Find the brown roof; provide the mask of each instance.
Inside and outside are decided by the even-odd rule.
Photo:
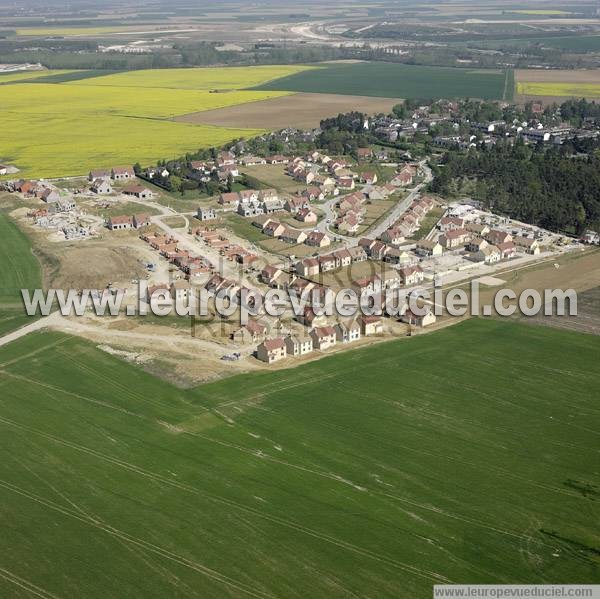
[[[305,258],[307,259],[302,260],[302,264],[305,266],[313,267],[319,265],[319,261],[317,259],[313,258]]]
[[[313,330],[317,337],[321,338],[324,337],[335,335],[335,331],[334,327],[330,326],[325,326],[323,327],[317,327],[313,329]]]
[[[148,190],[144,186],[137,184],[129,184],[123,189],[123,193],[129,193],[138,194]]]
[[[266,326],[255,321],[250,320],[246,325],[245,327],[250,333],[257,334],[261,334],[265,332],[266,330]]]
[[[374,323],[381,322],[381,318],[377,316],[365,315],[360,315],[359,318],[363,323],[364,324],[370,324]]]
[[[272,351],[277,349],[281,349],[285,347],[285,342],[282,337],[278,337],[273,339],[268,339],[263,342],[263,345],[267,351]]]
[[[115,224],[124,224],[131,223],[131,217],[122,215],[124,216],[113,216],[109,218],[110,225]]]

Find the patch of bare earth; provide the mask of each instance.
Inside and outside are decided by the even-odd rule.
[[[518,82],[533,82],[572,83],[581,83],[600,84],[600,70],[581,69],[577,70],[531,69],[517,69],[515,72],[515,80]]]
[[[292,95],[213,110],[187,114],[176,117],[176,121],[198,124],[205,124],[226,127],[241,128],[279,129],[287,127],[306,128],[317,127],[322,119],[353,110],[370,114],[382,112],[389,113],[394,105],[398,104],[401,100],[360,96],[348,96],[332,94],[298,93]]]

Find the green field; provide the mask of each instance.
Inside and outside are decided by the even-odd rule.
[[[600,413],[598,406],[600,338],[505,322],[473,320],[439,332],[337,355],[293,369],[235,377],[187,391],[179,390],[77,339],[39,332],[0,349],[0,436],[3,453],[0,462],[0,596],[8,597],[36,596],[101,598],[134,597],[382,597],[431,598],[431,584],[444,581],[479,583],[597,583],[600,579],[600,476],[598,472]]]
[[[504,95],[506,72],[498,70],[478,70],[442,67],[429,67],[377,62],[330,64],[311,71],[305,71],[264,84],[255,88],[262,90],[276,90],[401,98],[442,98],[465,97],[491,99],[502,99]]]
[[[0,245],[0,335],[17,328],[32,320],[24,314],[20,290],[25,288],[32,289],[41,287],[41,269],[38,261],[32,253],[29,239],[4,213],[0,211],[0,237],[2,241]]]
[[[570,52],[594,52],[600,50],[600,35],[574,35],[539,36],[537,35],[530,35],[519,38],[504,39],[476,40],[471,41],[468,45],[476,47],[495,49],[507,48],[527,48],[533,46],[542,46],[548,48],[554,48]]]

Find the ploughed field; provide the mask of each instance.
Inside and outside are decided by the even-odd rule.
[[[600,414],[598,407],[600,337],[490,320],[472,320],[435,333],[339,354],[293,369],[234,377],[183,392],[77,338],[39,332],[0,348],[0,549],[0,595],[25,596],[25,588],[39,596],[126,597],[431,597],[431,585],[438,582],[481,583],[593,583],[600,576],[600,479],[598,472]]]

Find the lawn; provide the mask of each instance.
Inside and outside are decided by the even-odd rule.
[[[571,97],[600,98],[600,84],[596,83],[584,83],[544,82],[531,82],[519,81],[517,84],[517,93],[522,95],[543,96]]]
[[[599,413],[597,409],[600,338],[504,322],[475,320],[436,333],[336,355],[295,369],[244,375],[183,392],[79,339],[38,332],[0,349],[0,424],[3,454],[0,462],[1,596],[25,596],[22,584],[39,596],[120,597],[431,597],[433,583],[592,583],[598,581],[600,475],[597,468]]]
[[[491,99],[502,99],[504,95],[506,72],[502,70],[479,70],[445,67],[430,67],[378,62],[324,64],[315,70],[305,71],[260,85],[256,89],[372,96],[403,98],[412,98],[465,97]]]
[[[10,219],[5,213],[0,212],[0,237],[3,241],[0,245],[0,335],[20,327],[31,320],[24,312],[21,296],[21,289],[35,289],[41,287],[41,271],[40,264],[31,251],[31,245],[27,237]]]

